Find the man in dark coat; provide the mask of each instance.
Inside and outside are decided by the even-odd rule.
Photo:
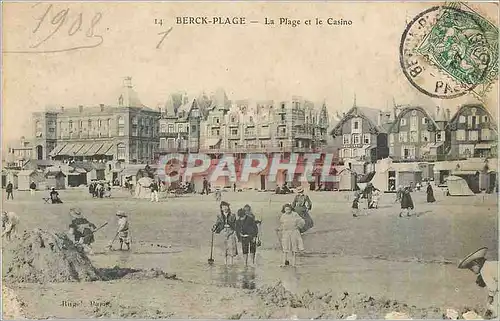
[[[6,184],[7,200],[8,200],[10,195],[10,197],[13,201],[13,184],[9,181],[7,185]]]
[[[433,194],[433,190],[431,185],[429,181],[428,183],[426,192],[427,196],[427,201],[428,203],[432,203],[436,201],[434,196]]]
[[[414,209],[414,205],[410,194],[410,186],[409,188],[408,186],[403,189],[402,193],[401,202],[401,209],[402,209],[399,215],[399,217],[407,216],[407,217],[411,216],[409,211]]]
[[[203,185],[202,194],[205,194],[205,191],[208,196],[209,192],[209,184],[206,178],[203,178]]]

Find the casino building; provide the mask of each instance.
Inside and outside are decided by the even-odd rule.
[[[33,113],[34,149],[35,158],[41,160],[49,159],[67,161],[89,161],[131,163],[147,163],[153,159],[153,152],[159,145],[158,130],[158,121],[160,112],[143,105],[133,87],[131,77],[126,77],[114,105],[80,106],[73,108],[62,107],[56,108],[49,108],[45,111]]]

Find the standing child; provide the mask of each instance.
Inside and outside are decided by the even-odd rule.
[[[352,213],[353,217],[358,217],[360,213],[359,206],[359,202],[360,194],[358,193],[356,193],[352,204]]]
[[[122,250],[123,244],[124,242],[127,248],[127,251],[130,250],[129,226],[129,221],[128,223],[127,215],[122,211],[117,211],[116,215],[118,218],[118,226],[117,235],[119,239],[120,245],[120,250]]]
[[[236,223],[236,229],[238,240],[242,245],[242,250],[245,263],[246,267],[248,264],[248,254],[250,253],[252,256],[252,264],[255,264],[255,260],[257,244],[258,228],[255,218],[253,214],[249,205],[245,205],[243,209],[238,210],[238,219]]]
[[[280,218],[281,241],[282,245],[283,255],[282,261],[284,266],[288,260],[288,255],[291,251],[292,255],[291,262],[292,267],[296,265],[296,253],[304,250],[303,240],[301,236],[300,229],[304,227],[305,223],[305,220],[301,218],[301,216],[295,212],[290,204],[285,204],[282,209],[282,214]]]
[[[215,198],[217,202],[220,202],[221,200],[222,194],[221,196],[221,191],[218,187],[215,192]]]
[[[235,229],[236,227],[236,216],[232,214],[230,208],[230,204],[224,201],[220,202],[220,215],[218,215],[217,220],[212,229],[214,233],[222,235],[224,242],[224,248],[225,264],[228,265],[228,264],[232,265],[234,262],[234,257],[238,255],[237,248],[237,238]]]
[[[17,235],[17,227],[19,223],[19,219],[17,215],[13,212],[8,212],[2,211],[2,226],[3,230],[2,235],[2,239],[5,235],[8,241],[10,241],[13,235]]]

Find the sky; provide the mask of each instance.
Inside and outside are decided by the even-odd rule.
[[[399,46],[407,21],[434,4],[430,3],[337,3],[330,2],[298,3],[233,3],[192,3],[54,3],[43,21],[40,19],[50,4],[8,3],[3,6],[3,87],[2,110],[3,142],[15,140],[22,135],[31,136],[31,112],[42,111],[48,105],[71,107],[81,105],[116,104],[123,77],[130,76],[142,103],[153,108],[164,104],[169,94],[180,90],[195,94],[203,92],[210,93],[220,87],[225,89],[230,99],[286,99],[296,94],[313,101],[325,101],[330,111],[345,111],[352,107],[355,95],[357,105],[382,109],[392,105],[393,99],[399,104],[419,104],[449,108],[453,111],[462,103],[477,102],[475,98],[468,95],[458,99],[446,100],[432,99],[416,90],[403,75],[399,62]],[[239,25],[175,25],[175,18],[182,16],[235,16],[261,22],[256,24]],[[281,18],[302,19],[329,18],[351,20],[352,26],[264,26],[265,17],[277,21]],[[497,6],[492,3],[473,7],[498,25]],[[98,47],[51,53],[15,53],[19,51],[56,51],[75,47],[97,45],[101,38],[88,36],[101,35],[103,41]],[[485,103],[491,111],[498,109],[498,82]],[[162,34],[171,27],[171,31],[159,45]],[[155,24],[155,19],[162,19],[162,25]],[[49,39],[37,46],[45,38]]]

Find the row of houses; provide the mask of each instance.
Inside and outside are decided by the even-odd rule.
[[[332,146],[338,153],[340,163],[350,164],[351,168],[362,166],[390,156],[394,161],[408,162],[457,160],[471,158],[487,158],[496,157],[498,131],[496,120],[484,106],[479,104],[462,105],[453,116],[449,109],[444,109],[440,107],[431,108],[423,106],[394,106],[393,111],[384,111],[372,108],[354,106],[346,113],[342,117],[330,132],[333,138]],[[357,171],[366,172],[358,169]]]

